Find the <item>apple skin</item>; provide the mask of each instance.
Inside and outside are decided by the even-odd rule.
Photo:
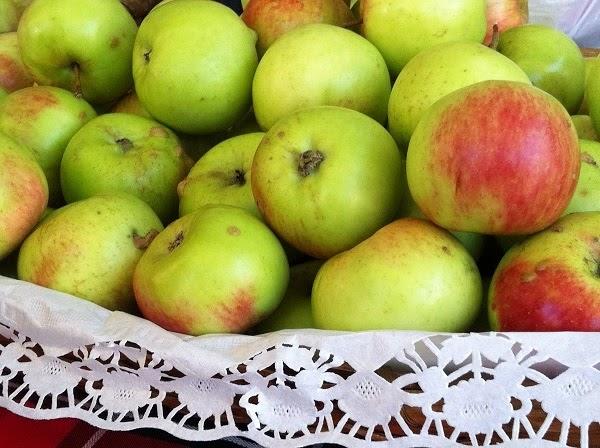
[[[578,114],[589,115],[589,109],[587,97],[587,84],[590,77],[590,74],[592,70],[596,65],[600,65],[600,55],[593,57],[584,57],[585,69],[585,82],[586,88],[584,94]]]
[[[133,45],[137,30],[137,25],[124,6],[117,0],[104,0],[100,2],[93,0],[37,0],[27,8],[22,17],[17,32],[23,62],[39,85],[53,85],[80,94],[89,102],[100,104],[108,103],[120,97],[130,89],[132,82],[131,70]]]
[[[580,174],[575,192],[564,214],[579,212],[596,211],[600,212],[600,143],[595,141],[580,140],[581,162]]]
[[[18,273],[19,279],[73,295],[95,303],[108,309],[132,312],[136,309],[132,285],[133,270],[149,242],[163,228],[159,219],[149,206],[134,196],[122,194],[93,197],[67,205],[55,211],[32,232],[21,246],[18,261]]]
[[[404,161],[392,137],[379,123],[365,115],[353,110],[332,106],[321,106],[298,111],[280,120],[266,133],[255,154],[252,167],[251,186],[258,207],[269,226],[282,238],[297,249],[315,258],[326,258],[352,247],[372,234],[379,228],[393,220],[399,208],[402,194]]]
[[[162,5],[150,12],[141,24],[135,43],[133,58],[133,73],[136,91],[142,104],[153,117],[177,131],[192,134],[208,134],[226,130],[244,116],[250,108],[252,80],[258,61],[255,45],[256,33],[245,25],[233,10],[217,2],[190,0],[176,0]]]
[[[154,119],[150,114],[144,107],[141,103],[135,91],[131,91],[123,97],[111,108],[110,112],[115,113],[126,113],[140,116],[145,118]]]
[[[267,130],[273,126],[276,121],[299,109],[323,105],[346,107],[363,113],[384,124],[387,118],[387,104],[391,89],[390,77],[383,58],[372,44],[354,32],[330,24],[309,24],[288,32],[275,42],[263,56],[257,68],[252,87],[254,111],[257,120],[262,129]]]
[[[37,223],[44,212],[48,201],[48,188],[46,179],[42,170],[31,151],[0,131],[0,185],[0,259],[5,257],[21,243]]]
[[[46,86],[36,86],[22,89],[12,93],[0,104],[0,130],[33,151],[47,178],[49,191],[49,200],[52,205],[62,204],[62,196],[60,182],[60,165],[66,146],[75,133],[90,120],[96,116],[94,109],[84,100],[76,97],[70,92],[56,87]]]
[[[494,32],[494,25],[498,26],[498,32],[502,33],[507,30],[514,27],[526,24],[528,21],[529,15],[528,0],[487,0],[487,6],[486,13],[488,26],[484,42],[486,46],[492,43]]]
[[[26,8],[33,0],[0,0],[0,34],[12,32],[16,31],[21,15]]]
[[[600,331],[600,211],[568,214],[545,230],[512,247],[503,257],[493,277],[489,295],[489,313],[492,329],[498,331]]]
[[[531,85],[529,78],[518,65],[506,57],[491,49],[476,42],[462,41],[440,44],[422,51],[408,62],[397,78],[393,86],[388,107],[388,125],[390,132],[401,148],[406,148],[415,129],[424,112],[439,99],[460,88],[487,80],[503,80],[518,81]]]
[[[590,116],[586,115],[575,115],[571,117],[571,118],[576,129],[579,137],[581,139],[596,141],[600,141],[600,137],[596,131]]]
[[[457,0],[440,2],[439,0],[410,0],[391,2],[387,0],[360,0],[360,14],[362,19],[361,34],[374,44],[384,57],[393,77],[397,76],[410,59],[426,48],[445,42],[465,40],[481,43],[485,36],[487,27],[486,10],[486,0]]]
[[[534,86],[538,87],[556,97],[572,115],[579,110],[583,97],[585,85],[585,64],[583,55],[577,45],[569,36],[557,29],[542,25],[529,24],[509,29],[500,35],[498,51],[514,61],[526,72]]]
[[[254,154],[265,133],[259,132],[232,137],[215,146],[202,156],[192,168],[186,178],[178,185],[179,205],[179,215],[183,216],[210,204],[224,204],[243,208],[258,218],[262,218],[253,196],[250,184],[252,163]]]
[[[566,208],[576,188],[580,166],[579,139],[569,115],[560,102],[540,89],[521,83],[506,81],[485,81],[456,91],[434,104],[424,115],[411,139],[407,155],[407,176],[409,188],[415,201],[424,214],[435,223],[449,230],[468,231],[486,234],[530,234],[543,229],[557,220]]]
[[[465,232],[449,231],[453,236],[459,240],[461,244],[465,247],[474,260],[478,260],[482,253],[484,244],[485,236],[481,234],[472,232]],[[403,197],[401,207],[398,216],[400,218],[408,217],[413,218],[426,219],[426,218],[410,194],[408,190]]]
[[[347,3],[343,0],[251,0],[244,9],[241,17],[248,26],[256,31],[258,37],[257,46],[258,52],[262,55],[275,40],[285,33],[302,25],[313,23],[325,23],[340,26],[350,25],[356,21]]]
[[[242,208],[222,205],[204,207],[173,222],[154,240],[136,267],[133,282],[138,307],[146,318],[168,330],[191,335],[210,333],[239,333],[248,329],[273,311],[281,301],[289,280],[289,268],[284,251],[276,237],[265,224]]]
[[[478,314],[482,300],[482,284],[477,265],[461,244],[446,231],[425,220],[405,218],[390,223],[353,248],[327,260],[317,275],[312,292],[312,305],[313,317],[317,328],[355,331],[388,329],[422,331],[463,332],[467,330]]]
[[[597,133],[600,134],[600,62],[590,69],[589,77],[586,85],[586,89],[588,102],[589,112],[592,122]]]
[[[99,116],[89,122],[78,131],[70,141],[64,153],[60,168],[61,183],[64,197],[67,202],[73,202],[99,194],[125,192],[136,196],[150,205],[163,222],[168,222],[176,216],[178,207],[177,186],[186,176],[192,164],[183,150],[176,135],[170,130],[156,121],[130,114],[114,113]]]
[[[33,80],[23,63],[20,54],[16,32],[9,32],[11,33],[0,34],[0,94],[6,94],[33,85]]]
[[[315,328],[312,316],[311,299],[311,294],[314,280],[319,270],[323,264],[323,260],[312,260],[290,267],[290,281],[283,299],[278,308],[271,313],[266,319],[261,322],[254,328],[254,332],[258,334],[290,329]]]

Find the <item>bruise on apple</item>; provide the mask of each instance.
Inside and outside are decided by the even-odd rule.
[[[259,320],[254,307],[255,298],[245,289],[238,289],[233,295],[231,299],[228,299],[219,304],[214,311],[217,319],[226,331],[233,333],[241,333],[256,323]]]
[[[16,107],[11,108],[10,112],[18,122],[22,122],[25,126],[32,122],[42,112],[59,104],[58,100],[53,93],[47,90],[39,90],[34,88],[27,97],[27,101],[22,101],[16,104]]]
[[[132,237],[133,243],[136,248],[140,250],[145,250],[152,242],[159,233],[159,231],[155,229],[152,229],[145,234],[146,235],[141,236],[135,231],[132,232]]]
[[[183,231],[179,231],[176,235],[174,239],[169,243],[168,248],[168,252],[172,252],[183,243],[184,239],[184,235]]]
[[[538,263],[533,263],[522,260],[515,261],[498,273],[494,286],[494,300],[491,307],[496,314],[500,331],[600,331],[600,302],[598,298],[598,289],[594,290],[587,285],[584,279],[574,274],[572,270],[556,261],[548,260]],[[600,264],[600,256],[590,262],[591,268],[590,274],[597,279],[600,279],[598,268]],[[599,256],[600,251],[596,246]]]
[[[22,70],[13,59],[2,54],[0,54],[0,86],[7,90],[9,92],[15,91],[26,86],[22,84]]]
[[[437,150],[437,156],[430,159],[431,177],[454,186],[452,194],[459,214],[466,216],[487,216],[489,208],[496,209],[491,225],[497,233],[514,234],[534,232],[557,220],[566,207],[576,188],[580,162],[578,143],[566,113],[555,104],[549,103],[543,95],[530,89],[519,89],[511,83],[473,91],[461,101],[447,108],[442,114],[430,137]],[[423,211],[430,217],[435,214],[424,207]],[[532,173],[528,179],[523,178],[523,173]]]

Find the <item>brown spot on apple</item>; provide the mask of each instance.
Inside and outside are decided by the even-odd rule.
[[[581,155],[581,162],[591,165],[595,167],[598,167],[598,165],[595,159],[590,154],[586,152],[582,152]]]
[[[280,137],[278,138],[283,139],[285,136],[286,135],[284,131],[280,131],[277,133],[277,137]]]
[[[169,135],[166,129],[160,126],[155,126],[150,129],[149,134],[150,137],[156,137],[165,138],[169,136]]]
[[[227,231],[228,234],[234,236],[238,236],[241,234],[241,230],[236,226],[232,225],[230,226],[228,226]]]
[[[46,90],[36,90],[31,92],[27,97],[27,101],[21,102],[16,110],[22,120],[29,122],[41,112],[47,109],[58,105],[58,101],[54,94]]]
[[[168,247],[168,251],[171,252],[173,251],[183,243],[184,239],[184,235],[183,231],[180,231],[176,236],[174,240],[169,243]]]
[[[21,85],[20,78],[21,78],[20,74],[22,71],[12,58],[5,56],[7,55],[0,54],[0,86],[5,88],[9,92],[15,91],[22,87]]]
[[[258,321],[254,307],[255,298],[244,289],[240,289],[235,292],[231,298],[224,302],[215,310],[217,318],[222,324],[227,331],[235,333],[241,333]]]
[[[113,49],[118,47],[120,43],[120,41],[119,37],[116,37],[116,36],[112,38],[110,42],[110,48],[112,48]]]
[[[442,250],[445,254],[450,255],[451,255],[451,253],[450,249],[446,246],[444,246],[446,245],[442,246]]]

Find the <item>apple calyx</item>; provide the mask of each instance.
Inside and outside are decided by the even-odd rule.
[[[179,231],[176,236],[174,240],[169,243],[168,247],[168,251],[171,252],[173,251],[183,243],[184,239],[184,235],[182,231]]]
[[[150,62],[150,56],[152,52],[152,50],[148,50],[143,54],[144,60],[146,64]]]
[[[135,247],[140,250],[145,250],[159,233],[159,231],[155,229],[152,229],[143,236],[138,235],[137,232],[134,231],[132,235],[133,242]]]
[[[127,138],[120,138],[115,141],[119,146],[121,150],[125,153],[132,149],[133,149],[134,146],[132,141]]]
[[[298,166],[298,171],[301,177],[306,177],[308,176],[318,168],[325,158],[324,154],[317,150],[308,150],[303,152],[299,155]]]
[[[235,185],[242,186],[246,184],[245,172],[244,171],[240,169],[235,169],[233,175],[231,182],[231,185]]]

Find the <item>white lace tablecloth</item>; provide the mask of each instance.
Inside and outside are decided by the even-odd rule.
[[[187,440],[212,440],[238,435],[270,447],[297,447],[325,441],[351,447],[384,446],[452,447],[457,446],[564,446],[577,431],[575,446],[590,446],[589,430],[600,421],[600,333],[431,334],[404,332],[372,332],[350,333],[310,330],[281,332],[260,336],[218,335],[194,338],[170,333],[143,319],[118,312],[110,312],[83,300],[0,276],[0,405],[18,414],[37,419],[76,417],[99,427],[111,429],[158,428]],[[535,408],[543,418],[532,419]]]

